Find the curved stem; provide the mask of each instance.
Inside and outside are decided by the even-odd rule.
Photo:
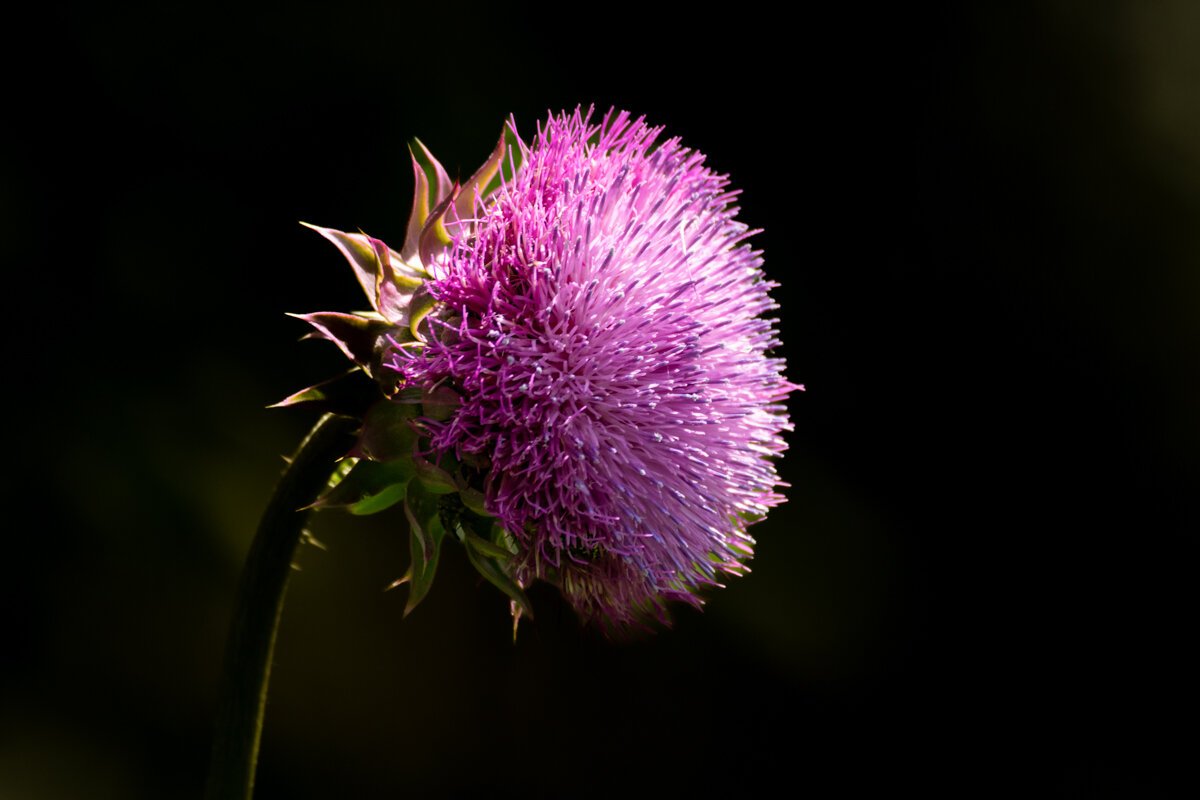
[[[294,554],[308,514],[306,507],[314,501],[337,465],[336,461],[350,449],[357,420],[327,413],[319,420],[301,444],[281,478],[259,524],[240,581],[229,630],[216,717],[216,730],[205,795],[206,800],[248,800],[252,794],[267,688],[278,624]]]

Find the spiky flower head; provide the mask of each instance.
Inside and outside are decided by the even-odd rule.
[[[701,604],[698,589],[743,572],[754,545],[746,527],[783,499],[772,460],[786,448],[780,432],[790,428],[783,402],[794,386],[783,377],[783,362],[768,355],[777,341],[762,259],[744,240],[753,232],[738,220],[727,180],[704,167],[704,157],[623,112],[609,112],[599,124],[580,111],[549,117],[529,146],[519,140],[511,123],[486,165],[460,188],[422,147],[415,161],[417,196],[405,246],[399,253],[366,236],[319,229],[349,256],[375,308],[364,315],[315,314],[304,317],[373,376],[388,397],[369,411],[355,456],[393,475],[341,487],[340,502],[377,505],[404,496],[414,528],[413,593],[425,593],[417,578],[448,529],[464,542],[476,567],[512,597],[515,617],[528,610],[522,589],[538,578],[554,583],[583,616],[621,625],[647,617],[665,618],[667,600]],[[429,492],[458,495],[429,503]]]

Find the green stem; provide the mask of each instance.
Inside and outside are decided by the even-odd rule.
[[[308,506],[314,501],[337,466],[336,460],[350,449],[357,420],[327,413],[319,420],[302,443],[281,478],[259,524],[241,579],[230,624],[216,717],[216,730],[205,796],[206,800],[249,800],[252,794],[269,674],[280,615],[294,554],[303,532]]]

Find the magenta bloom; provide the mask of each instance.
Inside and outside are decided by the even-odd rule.
[[[414,326],[378,340],[373,374],[394,398],[419,390],[451,398],[448,410],[419,421],[425,459],[476,464],[486,514],[494,518],[509,554],[502,568],[521,587],[538,578],[555,583],[583,616],[623,624],[647,616],[664,618],[666,600],[701,604],[696,590],[742,572],[754,544],[745,527],[782,500],[773,460],[787,447],[780,433],[790,427],[783,402],[794,386],[783,377],[783,361],[768,354],[778,343],[773,321],[761,316],[777,308],[762,273],[762,256],[743,242],[753,232],[737,221],[727,180],[704,167],[704,158],[625,113],[610,112],[598,126],[578,111],[549,118],[530,146],[519,142],[520,167],[486,197],[477,181],[473,198],[446,217],[449,244],[420,253],[432,310]]]

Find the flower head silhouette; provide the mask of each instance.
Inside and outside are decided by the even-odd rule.
[[[332,488],[328,504],[356,504],[365,511],[405,497],[414,531],[413,592],[423,594],[422,575],[447,529],[464,541],[477,568],[511,595],[517,617],[527,605],[521,590],[536,579],[552,582],[584,617],[622,625],[649,617],[665,620],[668,600],[700,605],[699,589],[743,572],[754,543],[746,527],[782,500],[773,461],[786,447],[781,434],[790,427],[783,401],[796,386],[784,379],[775,327],[761,255],[744,242],[753,232],[737,219],[727,179],[704,167],[704,157],[624,112],[609,112],[598,124],[580,110],[550,117],[527,146],[510,125],[487,164],[461,187],[450,182],[434,158],[418,145],[416,200],[404,248],[398,253],[371,237],[319,229],[346,253],[374,304],[371,314],[306,314],[320,336],[333,340],[378,382],[388,398],[368,412],[355,456],[374,464],[372,475]]]

